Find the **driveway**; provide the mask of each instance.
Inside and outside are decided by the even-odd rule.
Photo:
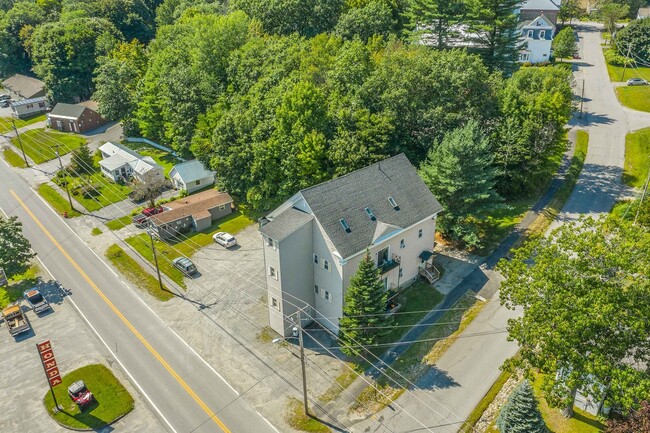
[[[70,432],[58,425],[45,411],[42,401],[49,388],[35,347],[36,343],[47,339],[51,341],[58,364],[63,374],[88,364],[97,363],[107,365],[135,399],[135,409],[124,418],[112,426],[100,431],[106,433],[114,429],[118,431],[143,431],[157,433],[166,431],[145,405],[121,370],[91,332],[69,300],[65,300],[61,292],[48,275],[45,283],[41,283],[39,287],[52,306],[53,311],[38,316],[29,310],[27,315],[33,330],[14,339],[9,334],[4,324],[0,329],[0,388],[3,394],[0,405],[0,423],[4,431],[38,433]]]

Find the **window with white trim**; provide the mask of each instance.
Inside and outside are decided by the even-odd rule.
[[[545,39],[545,30],[540,30],[539,37],[539,39]]]
[[[322,260],[323,268],[324,269],[330,272],[330,265],[328,260],[324,259]]]
[[[423,236],[423,229],[419,229],[418,234],[418,238],[422,238]]]
[[[332,298],[330,292],[326,290],[324,291],[325,293],[325,299],[331,303],[332,302]]]
[[[406,244],[405,246],[405,241],[406,240],[402,239],[400,241],[400,246],[401,250],[403,248],[405,248]]]
[[[527,35],[528,38],[533,38],[534,36],[534,31],[532,30],[528,30]]]
[[[224,210],[226,209],[226,205],[224,204],[225,205],[220,205],[219,208],[219,210]],[[197,183],[198,185],[198,182]]]
[[[276,245],[275,241],[271,238],[269,237],[265,237],[266,242],[266,246],[267,246],[274,249],[274,250],[276,249]]]
[[[280,307],[279,303],[276,298],[272,297],[271,298],[271,306],[279,311],[280,311]]]
[[[276,269],[271,266],[269,266],[268,269],[268,275],[273,278],[277,280],[278,280],[278,273]]]
[[[319,294],[320,290],[319,291],[319,287],[318,285],[314,285],[314,292],[317,296]]]
[[[319,264],[319,258],[317,254],[315,253],[314,252],[313,257],[314,264]]]

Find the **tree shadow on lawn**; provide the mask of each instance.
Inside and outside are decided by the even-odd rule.
[[[91,414],[92,411],[99,407],[99,403],[96,399],[91,405],[79,413],[75,414],[72,414],[63,410],[59,412],[75,420],[79,423],[83,424],[94,431],[104,433],[108,433],[114,431],[113,427],[103,420]],[[65,424],[67,424],[64,420],[59,420]]]

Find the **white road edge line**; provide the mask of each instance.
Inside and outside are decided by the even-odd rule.
[[[265,417],[258,411],[256,411],[261,418],[272,428],[275,432],[280,433],[274,425]]]

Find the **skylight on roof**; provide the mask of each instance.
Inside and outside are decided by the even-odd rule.
[[[346,220],[344,219],[340,219],[339,221],[341,225],[346,232],[346,233],[350,233],[351,231],[351,229],[348,224]]]
[[[376,217],[372,211],[368,206],[367,208],[366,206],[365,211],[370,219],[373,221],[376,221],[377,218]]]
[[[388,199],[391,206],[397,211],[401,210],[400,209],[396,202],[392,196],[388,197]]]

